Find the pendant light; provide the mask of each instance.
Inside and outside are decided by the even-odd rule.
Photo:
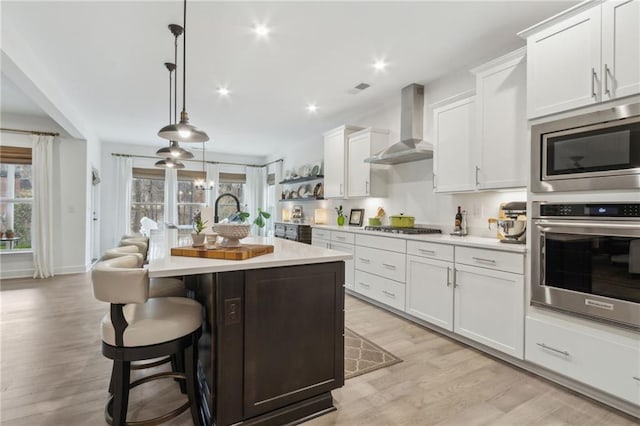
[[[164,160],[160,160],[155,163],[155,166],[161,168],[175,168],[180,169],[185,167],[183,163],[178,160],[179,155],[174,155],[172,151],[171,152],[172,147],[177,148],[177,154],[187,154],[191,157],[186,156],[182,158],[193,158],[193,154],[181,148],[174,141],[170,141],[170,146],[168,147],[162,148],[156,152],[156,155],[166,158]],[[169,91],[170,95],[169,100],[169,110],[170,122],[171,120],[171,80],[172,82],[171,76],[176,67],[174,63],[164,63],[165,66],[169,72],[170,89]],[[180,150],[185,152],[180,152]]]
[[[207,185],[206,181],[205,160],[205,142],[202,142],[202,149],[203,153],[202,162],[202,173],[204,176],[204,178],[198,179],[194,181],[194,188],[198,190],[211,190],[215,187],[214,186],[213,182],[211,182]]]
[[[181,169],[186,168],[184,164],[178,160],[172,159],[173,158],[168,158],[166,159],[157,161],[155,164],[156,167],[163,168],[170,168]]]
[[[180,25],[172,24],[168,26],[174,37],[174,63],[165,63],[164,65],[169,71],[169,123],[175,122],[177,114],[177,80],[176,82],[174,91],[175,95],[173,99],[173,118],[172,115],[172,79],[173,71],[175,71],[177,62],[177,51],[178,37],[183,33],[183,29]],[[179,146],[178,141],[171,140],[169,146],[159,149],[156,153],[157,156],[165,158],[181,159],[184,160],[191,159],[195,156],[191,152]]]
[[[171,124],[164,127],[158,132],[158,136],[168,140],[172,140],[186,143],[205,142],[209,140],[209,136],[205,132],[190,124],[188,114],[186,110],[186,5],[187,1],[184,0],[184,15],[183,30],[184,30],[183,43],[183,104],[180,116],[180,122]]]

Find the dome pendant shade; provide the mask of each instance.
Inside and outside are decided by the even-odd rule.
[[[170,146],[161,148],[156,152],[156,156],[163,158],[172,158],[177,159],[186,160],[194,158],[194,155],[189,151],[179,146],[178,142],[172,140],[170,142]]]
[[[190,124],[189,123],[188,113],[182,110],[180,122],[176,124],[171,124],[164,127],[158,132],[158,136],[165,139],[186,143],[197,143],[209,141],[209,136],[202,130]]]
[[[174,160],[170,158],[162,160],[160,160],[155,163],[155,167],[162,168],[170,168],[181,169],[186,168],[184,164],[178,160]]]

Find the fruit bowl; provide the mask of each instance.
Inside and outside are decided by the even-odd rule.
[[[225,247],[236,247],[240,245],[239,240],[245,238],[249,235],[251,224],[233,223],[217,223],[213,225],[213,230],[220,235],[223,239],[219,245]]]

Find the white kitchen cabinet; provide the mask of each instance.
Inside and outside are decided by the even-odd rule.
[[[560,320],[547,315],[535,317],[526,316],[526,340],[525,359],[555,372],[599,389],[640,406],[640,344],[637,338],[626,339],[611,333],[607,333],[600,330],[587,330],[571,322]]]
[[[329,248],[351,254],[353,256],[355,255],[354,236],[352,233],[337,231],[331,231],[331,239]],[[345,287],[351,290],[354,290],[354,260],[352,259],[345,260]]]
[[[405,311],[405,284],[385,278],[357,269],[355,271],[355,291],[363,295],[400,311]]]
[[[640,15],[639,0],[620,1],[612,0],[600,4],[596,4],[576,14],[557,18],[557,22],[534,27],[521,33],[527,40],[528,57],[527,64],[527,112],[530,119],[625,96],[640,93]]]
[[[386,167],[382,165],[378,165],[365,162],[365,159],[382,150],[388,146],[388,139],[389,131],[380,129],[368,128],[348,135],[347,197],[362,197],[369,196],[382,197],[386,195]]]
[[[325,248],[330,248],[330,231],[324,229],[312,228],[312,240],[311,244],[318,247]]]
[[[508,354],[519,359],[523,359],[524,343],[524,282],[523,275],[504,272],[491,269],[464,265],[456,262],[454,273],[454,332],[485,345]]]
[[[454,291],[452,283],[453,263],[416,256],[407,255],[406,298],[406,313],[453,332],[453,321]]]
[[[526,109],[526,48],[522,48],[472,70],[476,77],[476,108],[477,139],[475,153],[476,165],[474,171],[478,189],[493,189],[519,187],[527,187],[528,168],[522,165],[528,158],[529,142]]]
[[[473,157],[473,147],[475,131],[474,124],[475,120],[474,95],[439,107],[434,109],[434,128],[435,142],[434,165],[434,184],[436,192],[449,192],[470,191],[476,189],[475,171]]]
[[[406,255],[403,253],[390,252],[390,251],[359,246],[356,246],[355,255],[355,268],[389,279],[404,283],[405,281]]]
[[[359,127],[349,126],[345,125],[332,130],[324,134],[324,198],[345,198],[346,194],[346,170],[348,162],[348,136],[352,133],[362,129]]]

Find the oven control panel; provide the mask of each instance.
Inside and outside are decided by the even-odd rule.
[[[593,217],[616,218],[640,218],[640,203],[574,203],[570,204],[539,204],[540,209],[539,213],[541,217],[561,217],[565,216],[570,217]]]

